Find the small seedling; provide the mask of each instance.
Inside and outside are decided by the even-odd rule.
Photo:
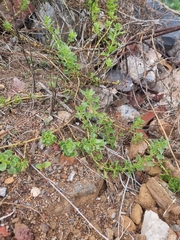
[[[57,138],[56,137],[52,132],[53,131],[49,130],[47,131],[43,131],[42,134],[41,142],[47,146],[49,146],[56,142]]]
[[[74,142],[71,138],[69,138],[64,141],[62,141],[58,143],[65,156],[74,157],[72,156],[77,156],[77,148],[79,147],[79,143],[78,142]]]
[[[15,174],[23,171],[27,168],[28,164],[26,160],[21,160],[16,154],[15,156],[11,150],[6,150],[5,152],[1,153],[0,154],[0,171],[2,172],[6,170],[7,170],[9,174]]]
[[[47,169],[50,165],[51,167],[51,162],[47,161],[43,163],[40,163],[36,164],[36,168],[40,170],[45,169]]]

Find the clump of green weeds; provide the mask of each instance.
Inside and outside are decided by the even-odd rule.
[[[8,170],[6,171],[10,174],[14,174],[19,173],[23,171],[27,168],[28,165],[27,160],[21,160],[21,158],[16,155],[15,156],[11,150],[7,150],[5,151],[0,153],[0,171],[2,172]]]
[[[76,107],[76,117],[81,121],[83,130],[85,131],[85,135],[80,141],[75,141],[69,138],[64,141],[57,142],[57,138],[50,130],[42,133],[42,142],[48,146],[54,143],[58,143],[65,156],[76,156],[80,153],[91,156],[94,161],[99,169],[103,171],[105,178],[108,172],[112,172],[115,178],[119,173],[125,173],[131,175],[136,171],[143,171],[147,165],[150,167],[156,165],[160,166],[163,170],[165,174],[161,175],[168,183],[171,190],[175,191],[179,191],[179,179],[172,177],[168,171],[164,168],[163,164],[165,160],[164,155],[164,151],[168,146],[168,141],[163,138],[158,139],[154,140],[148,140],[148,149],[144,155],[144,156],[137,155],[133,161],[128,160],[124,160],[123,164],[118,161],[105,162],[105,163],[101,161],[103,157],[103,152],[106,146],[110,146],[114,149],[116,141],[115,132],[113,127],[113,123],[109,117],[103,112],[99,112],[99,98],[94,95],[94,91],[92,89],[84,91],[81,91],[84,97],[84,99],[79,106]],[[143,136],[139,135],[138,131],[142,129],[144,122],[139,116],[131,126],[130,130],[133,134],[132,139],[135,143],[144,140]]]
[[[47,146],[49,146],[56,142],[57,138],[56,137],[52,132],[53,131],[49,130],[47,131],[43,131],[42,134],[41,142]]]
[[[40,170],[45,169],[46,169],[51,166],[51,162],[47,161],[43,162],[45,163],[40,163],[36,164],[36,168]]]
[[[50,33],[51,37],[51,44],[52,48],[57,50],[57,54],[61,62],[65,68],[65,73],[69,73],[69,72],[73,73],[77,73],[80,69],[80,67],[78,63],[77,64],[77,59],[76,55],[72,52],[69,46],[61,40],[60,35],[60,29],[58,28],[54,28],[53,25],[54,24],[50,17],[45,15],[44,20],[45,29]],[[68,39],[68,42],[71,43],[76,38],[76,34],[74,31],[70,31]]]
[[[160,0],[167,5],[169,7],[176,10],[180,11],[180,4],[179,0]]]
[[[98,44],[96,44],[100,46],[103,42],[103,46],[105,44],[106,46],[100,55],[104,57],[105,57],[105,64],[106,68],[109,68],[113,66],[113,61],[110,57],[111,54],[120,47],[120,42],[119,44],[118,38],[125,32],[122,30],[122,26],[117,20],[117,15],[118,1],[116,0],[107,0],[106,3],[104,15],[105,21],[101,22],[100,18],[101,12],[101,10],[99,6],[99,1],[95,0],[89,0],[88,2],[89,10],[90,10],[94,33],[97,34],[98,38]]]

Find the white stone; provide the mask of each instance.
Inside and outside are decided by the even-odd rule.
[[[141,234],[146,236],[146,240],[166,240],[168,235],[168,231],[169,227],[167,223],[166,223],[160,219],[159,220],[158,214],[150,210],[151,211],[146,211],[144,215],[144,218],[141,231]]]

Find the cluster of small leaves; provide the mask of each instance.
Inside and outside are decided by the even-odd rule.
[[[108,69],[109,68],[113,66],[113,60],[109,57],[120,45],[118,38],[120,36],[124,33],[122,30],[122,25],[118,22],[116,22],[117,18],[117,13],[118,1],[116,0],[107,0],[106,3],[106,7],[105,5],[106,10],[104,14],[106,18],[105,22],[102,24],[99,18],[100,17],[100,13],[101,11],[97,0],[93,1],[94,0],[89,0],[88,3],[89,8],[93,25],[93,30],[95,34],[99,37],[99,41],[98,44],[103,43],[103,45],[106,44],[106,46],[104,50],[101,54],[101,56],[107,57],[105,59],[105,65]]]
[[[178,0],[162,0],[163,4],[164,3],[169,7],[173,9],[178,10],[180,11],[180,1]]]
[[[47,161],[43,163],[40,163],[36,164],[36,168],[40,170],[45,169],[47,169],[50,165],[51,167],[51,162]]]
[[[58,56],[65,69],[65,73],[70,73],[68,72],[75,73],[80,69],[80,68],[77,62],[77,58],[75,54],[73,53],[68,45],[61,40],[60,35],[61,37],[60,29],[58,28],[55,29],[53,26],[53,22],[49,16],[45,16],[44,18],[44,22],[45,28],[50,33],[52,41],[51,45],[55,50],[56,48]],[[75,39],[76,35],[73,31],[70,31],[70,34],[68,39],[70,43],[71,42]]]
[[[96,155],[96,160],[102,158],[101,152],[107,144],[114,148],[116,140],[115,133],[113,127],[113,123],[109,117],[104,113],[98,112],[99,106],[98,101],[99,103],[99,98],[94,96],[94,92],[91,88],[91,90],[81,91],[85,98],[81,105],[76,107],[76,112],[77,110],[76,117],[82,121],[82,127],[86,132],[86,137],[82,138],[80,142],[73,141],[70,137],[64,141],[57,142],[59,145],[65,156],[77,156],[79,150],[83,154],[90,154],[94,159],[94,155]],[[42,133],[42,137],[41,142],[47,146],[51,145],[57,141],[56,137],[51,130],[46,131]]]
[[[76,107],[76,112],[77,110],[76,117],[83,122],[83,129],[87,131],[88,140],[89,139],[101,139],[106,143],[103,143],[109,145],[114,148],[116,140],[115,133],[115,132],[113,128],[113,123],[109,116],[105,113],[103,112],[99,112],[99,98],[94,95],[95,93],[92,89],[84,91],[82,89],[81,93],[84,95],[85,99],[81,104],[80,106]],[[99,141],[100,145],[103,145],[101,141]]]
[[[128,160],[125,160],[122,165],[117,161],[106,164],[103,165],[103,169],[105,172],[110,171],[113,173],[113,176],[117,176],[119,172],[128,174],[129,175],[130,175],[136,171],[140,171],[144,170],[145,166],[153,166],[156,164],[162,165],[164,158],[163,153],[165,149],[166,149],[168,145],[168,141],[162,138],[158,140],[153,140],[149,141],[152,143],[149,146],[148,154],[144,156],[137,155],[135,160],[136,161],[132,162]]]
[[[142,127],[144,124],[145,123],[144,120],[141,119],[141,117],[137,117],[133,123],[130,130],[132,133],[133,131],[132,142],[137,143],[138,143],[144,140],[144,137],[142,132],[140,132],[136,131],[142,129]]]
[[[161,178],[168,183],[168,188],[173,192],[175,192],[180,193],[180,178],[174,177],[173,177],[168,173],[164,173],[166,174],[161,174]]]
[[[28,0],[21,0],[21,3],[20,1],[19,7],[20,11],[25,11],[28,7],[28,6],[30,3],[30,1]]]
[[[74,157],[72,156],[77,156],[78,153],[77,152],[78,146],[79,148],[79,143],[74,141],[70,138],[66,139],[65,141],[61,141],[58,143],[65,156]]]
[[[16,155],[15,156],[11,150],[7,150],[5,151],[0,153],[0,170],[1,172],[7,170],[9,174],[16,174],[20,172],[21,172],[27,168],[28,164],[26,160],[21,160],[21,158]]]
[[[47,131],[43,131],[42,134],[41,142],[47,146],[49,146],[56,142],[57,138],[56,137],[52,132],[53,131],[49,130]]]
[[[7,32],[11,32],[13,29],[12,24],[7,20],[5,20],[2,25]]]

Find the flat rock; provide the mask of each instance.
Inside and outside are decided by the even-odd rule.
[[[164,210],[168,209],[169,206],[172,205],[173,201],[172,199],[173,194],[168,189],[165,182],[158,180],[155,179],[157,178],[150,178],[146,184],[147,186],[147,188],[151,194],[153,198],[160,207]]]

